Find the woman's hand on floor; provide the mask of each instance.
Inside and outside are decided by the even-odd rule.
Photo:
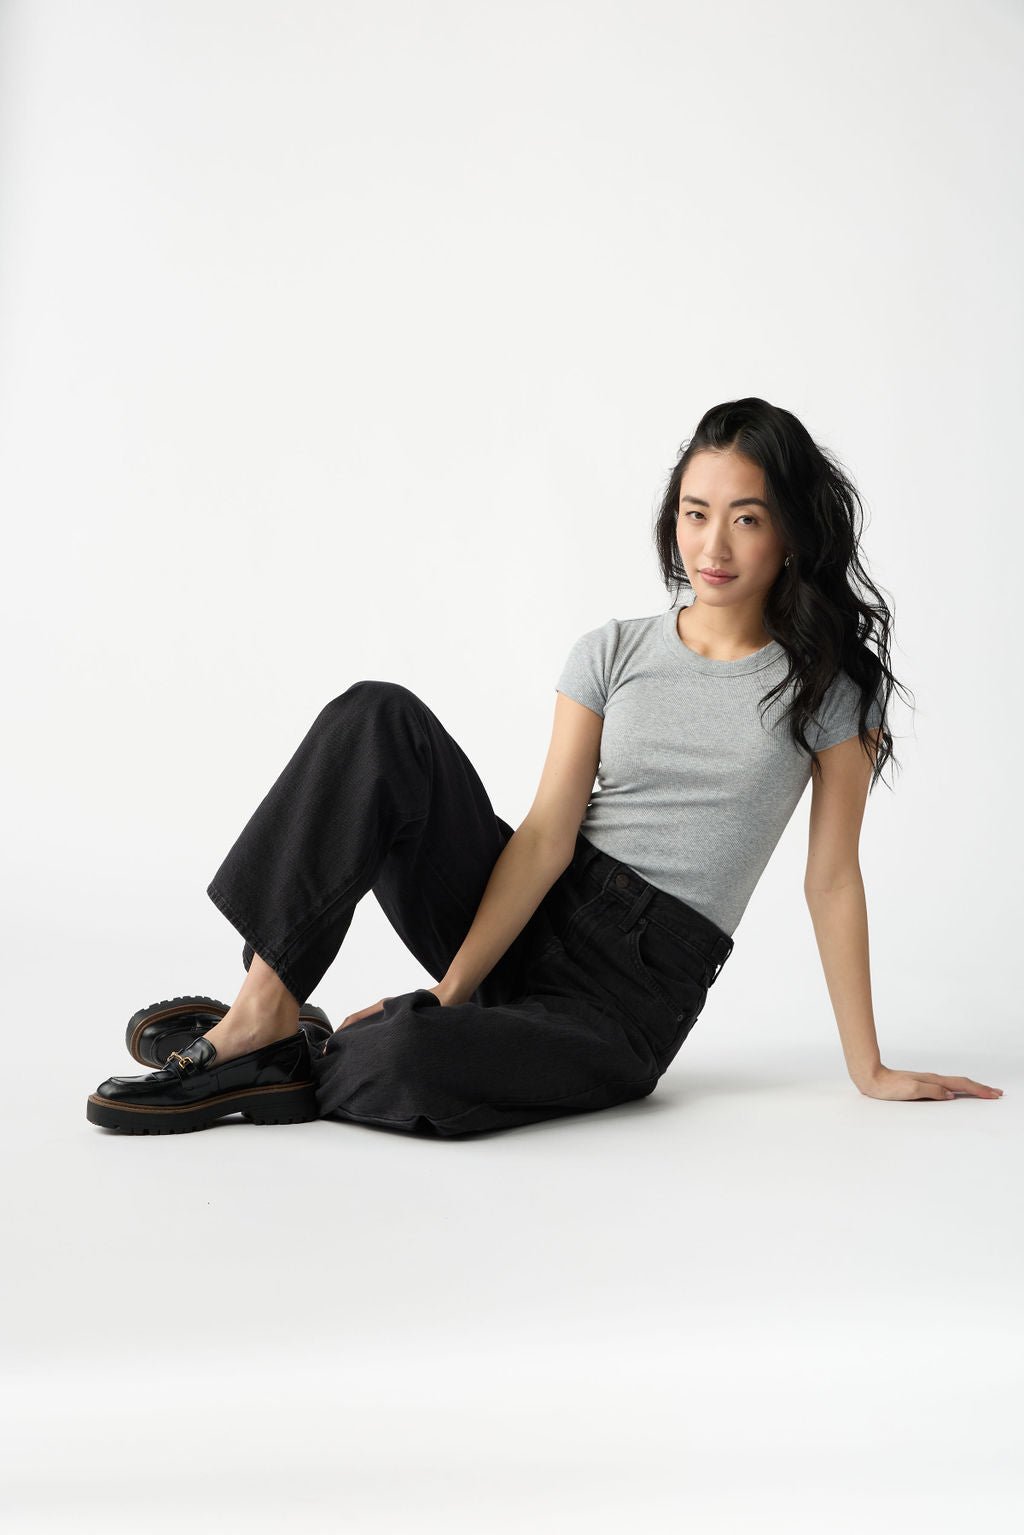
[[[887,1100],[949,1099],[962,1095],[996,1099],[1002,1095],[1002,1090],[982,1084],[962,1076],[946,1076],[933,1073],[891,1070],[879,1065],[871,1075],[855,1083],[864,1095]]]

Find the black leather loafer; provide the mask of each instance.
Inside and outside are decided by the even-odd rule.
[[[300,1029],[295,1034],[221,1063],[214,1045],[201,1035],[182,1051],[172,1051],[164,1068],[145,1075],[107,1078],[87,1099],[87,1119],[98,1126],[130,1133],[171,1133],[203,1129],[222,1117],[236,1113],[257,1124],[301,1123],[319,1117],[309,1045],[305,1032]]]
[[[165,1064],[172,1049],[181,1051],[219,1022],[228,1010],[228,1004],[208,996],[182,996],[150,1004],[134,1013],[128,1022],[125,1038],[129,1054],[142,1065],[159,1068]],[[324,1010],[307,1002],[300,1009],[299,1026],[308,1036],[311,1049],[318,1055],[334,1030]]]

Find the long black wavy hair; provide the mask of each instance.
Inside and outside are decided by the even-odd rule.
[[[867,715],[876,697],[883,710],[869,793],[889,759],[898,768],[888,721],[889,701],[895,687],[906,699],[908,691],[896,679],[889,665],[890,635],[894,616],[862,566],[859,554],[863,509],[858,492],[834,454],[816,443],[795,415],[760,398],[750,397],[715,405],[704,414],[672,470],[656,519],[653,535],[664,583],[677,602],[681,587],[691,587],[676,542],[681,480],[691,459],[702,450],[734,450],[761,467],[773,524],[792,556],[789,566],[783,565],[764,602],[763,621],[766,632],[783,647],[788,659],[787,675],[760,700],[765,707],[794,683],[794,694],[783,715],[799,748],[812,757],[812,771],[820,771],[820,760],[805,736],[839,670],[845,671],[860,691],[858,735],[870,755]]]

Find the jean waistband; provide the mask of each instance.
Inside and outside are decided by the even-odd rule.
[[[641,915],[657,923],[697,949],[713,968],[708,984],[713,984],[734,947],[734,940],[709,918],[675,896],[660,889],[642,878],[634,869],[598,848],[578,832],[572,864],[573,869],[622,902],[624,915],[618,925],[624,931],[628,931]]]

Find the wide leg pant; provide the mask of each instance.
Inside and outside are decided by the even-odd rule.
[[[449,1136],[498,1129],[621,1103],[650,1093],[692,1027],[733,944],[713,922],[600,850],[580,832],[572,862],[550,889],[525,927],[467,1002],[445,1007],[423,987],[386,999],[384,1009],[335,1032],[314,1064],[321,1116],[394,1129]],[[215,874],[206,892],[243,938],[246,969],[257,951],[299,1001],[305,1002],[340,950],[358,901],[371,890],[400,938],[435,981],[442,979],[472,923],[492,869],[514,829],[497,815],[471,761],[429,707],[401,683],[363,679],[324,706]]]

